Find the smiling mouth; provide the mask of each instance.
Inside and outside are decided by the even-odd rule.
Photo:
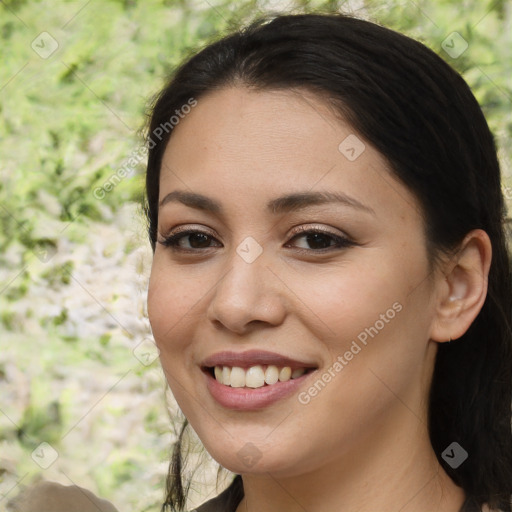
[[[232,388],[249,388],[254,389],[266,386],[272,386],[280,382],[286,382],[293,379],[297,379],[308,373],[314,372],[316,368],[295,368],[293,369],[289,366],[263,365],[255,365],[247,368],[226,366],[203,367],[203,371],[205,371],[219,383]]]

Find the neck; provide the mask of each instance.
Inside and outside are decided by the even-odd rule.
[[[285,510],[292,512],[345,512],[398,512],[459,512],[465,499],[464,491],[453,482],[439,464],[431,445],[425,423],[400,404],[402,411],[398,430],[395,422],[387,427],[380,425],[369,435],[341,457],[305,474],[296,475],[266,474],[243,474],[244,497],[236,512],[255,512],[259,511],[274,512]]]

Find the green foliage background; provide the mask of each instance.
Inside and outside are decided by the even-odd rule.
[[[4,387],[0,404],[0,509],[25,485],[42,478],[83,485],[113,501],[120,510],[158,510],[169,447],[175,433],[165,411],[163,380],[156,361],[145,366],[132,353],[150,333],[143,305],[127,302],[132,291],[122,288],[132,278],[143,298],[150,256],[138,207],[142,196],[144,164],[141,131],[144,126],[147,101],[162,85],[166,76],[181,59],[209,41],[264,12],[271,11],[345,10],[374,20],[423,41],[463,74],[480,102],[498,142],[507,199],[512,200],[512,64],[512,4],[511,0],[354,1],[218,1],[138,0],[72,1],[4,0],[0,5],[0,386]],[[43,471],[30,456],[43,440],[60,453],[57,462]],[[456,30],[468,43],[468,49],[455,60],[442,51],[442,41]],[[41,32],[48,32],[59,44],[57,51],[47,58],[41,58],[32,47]],[[79,320],[68,291],[81,289],[96,309]],[[115,183],[101,199],[94,193],[108,182]],[[131,328],[123,313],[140,318]],[[198,502],[207,494],[198,486],[196,498]],[[109,401],[115,386],[119,402]],[[84,417],[94,418],[84,431]],[[131,169],[128,178],[119,169]],[[172,421],[177,410],[170,406]]]

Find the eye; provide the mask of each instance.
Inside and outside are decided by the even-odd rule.
[[[285,246],[297,248],[301,252],[327,252],[331,250],[340,249],[356,245],[356,243],[345,237],[323,229],[317,228],[312,228],[304,226],[299,228]],[[176,251],[196,253],[208,249],[215,247],[222,247],[222,245],[211,233],[191,228],[188,228],[172,232],[157,242],[162,245]],[[293,244],[294,241],[301,241],[300,244]]]
[[[192,229],[187,229],[173,233],[172,233],[160,240],[159,243],[164,246],[177,250],[188,251],[193,251],[210,248],[213,241],[216,242],[216,247],[223,247],[210,233]]]
[[[293,236],[287,246],[292,242],[298,240],[303,240],[302,245],[297,248],[307,251],[313,251],[317,252],[353,246],[356,244],[347,238],[323,229],[316,228],[314,229],[305,227],[300,229],[300,233]]]

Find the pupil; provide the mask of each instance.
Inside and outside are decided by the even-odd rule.
[[[209,238],[206,234],[197,233],[195,234],[190,235],[190,245],[194,248],[208,247],[209,242]]]
[[[329,247],[329,241],[327,236],[319,233],[313,233],[306,236],[307,241],[311,248],[318,249]]]

